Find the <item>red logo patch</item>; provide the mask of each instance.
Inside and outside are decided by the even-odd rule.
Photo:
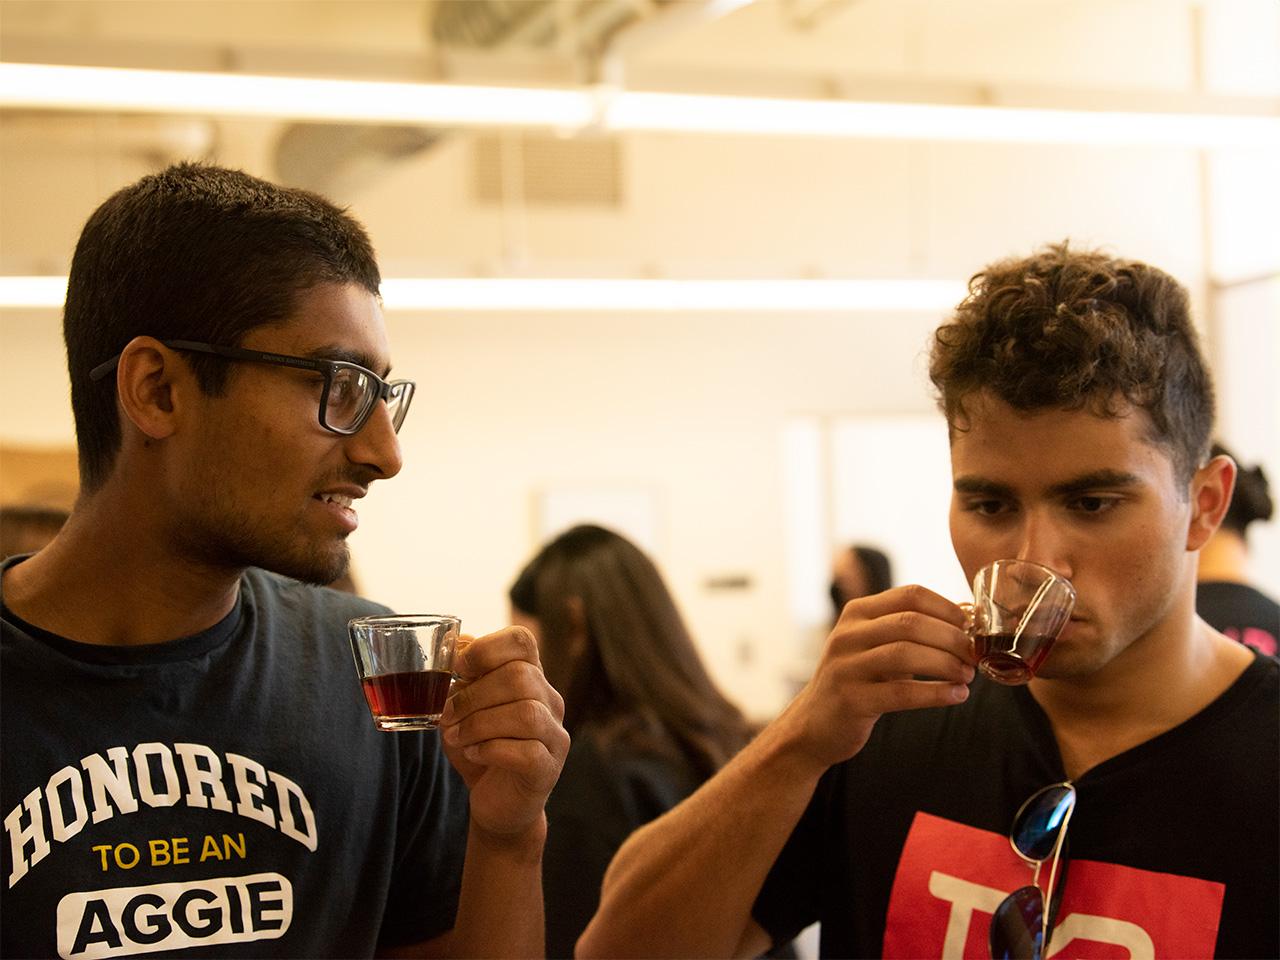
[[[1007,837],[917,812],[899,861],[888,909],[883,954],[884,958],[988,958],[987,936],[991,914],[1008,893],[1031,882],[1033,871],[1013,852]],[[1093,861],[1073,859],[1047,957],[1097,959],[1175,957],[1190,959],[1213,957],[1225,888],[1224,884]],[[1048,866],[1041,870],[1041,883],[1047,882]]]

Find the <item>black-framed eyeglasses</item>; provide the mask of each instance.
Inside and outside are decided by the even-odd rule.
[[[324,382],[319,402],[318,422],[325,429],[341,435],[354,435],[362,429],[380,400],[386,401],[393,427],[397,432],[406,416],[415,388],[414,382],[409,380],[386,381],[366,368],[352,362],[301,357],[183,340],[161,340],[163,344],[171,349],[212,355],[235,361],[254,362],[306,370],[322,374]],[[92,369],[88,376],[96,383],[118,366],[118,355]]]
[[[1060,863],[1066,864],[1062,854],[1068,826],[1076,801],[1076,791],[1073,784],[1067,781],[1042,788],[1030,797],[1016,813],[1010,832],[1010,843],[1017,854],[1035,868],[1032,883],[1016,890],[1003,900],[994,912],[989,930],[989,948],[992,960],[1041,960],[1047,945],[1056,909],[1054,894]],[[1042,893],[1039,883],[1041,867],[1050,859],[1051,863],[1047,885]]]

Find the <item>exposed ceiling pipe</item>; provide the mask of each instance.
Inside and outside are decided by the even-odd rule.
[[[635,21],[614,32],[609,38],[599,57],[597,75],[599,84],[621,90],[625,85],[626,58],[675,34],[699,25],[717,20],[734,11],[751,4],[756,0],[691,0],[667,5],[652,15]]]

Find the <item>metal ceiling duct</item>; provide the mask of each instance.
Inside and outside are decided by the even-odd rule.
[[[621,28],[654,11],[669,0],[639,3],[634,0],[438,0],[426,6],[429,36],[435,47],[492,51],[521,48],[592,58],[607,47],[611,37]],[[275,148],[275,168],[280,181],[341,199],[354,191],[384,174],[388,168],[428,150],[450,131],[406,126],[375,126],[303,123],[285,125]]]

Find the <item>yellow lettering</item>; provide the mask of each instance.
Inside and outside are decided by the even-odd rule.
[[[200,862],[210,859],[229,860],[234,855],[242,859],[246,857],[246,843],[243,831],[234,836],[227,834],[223,834],[220,839],[213,835],[206,835],[203,840],[200,858]]]
[[[205,835],[203,843],[200,858],[200,863],[208,859],[215,859],[222,860],[224,857],[221,849],[218,844],[217,839],[211,835]]]
[[[162,839],[149,841],[150,857],[151,866],[160,866],[169,865],[172,860],[168,841]]]
[[[93,852],[100,854],[102,863],[102,871],[105,872],[109,869],[108,864],[108,853],[111,849],[111,845],[99,845],[91,848]]]
[[[238,840],[234,840],[230,835],[223,834],[223,839],[225,846],[225,855],[229,860],[233,851],[243,860],[246,855],[246,849],[243,831],[237,834]]]
[[[190,862],[189,851],[189,840],[185,837],[180,837],[172,839],[173,864],[185,864]]]
[[[140,860],[141,855],[137,847],[129,843],[122,843],[114,848],[112,852],[116,865],[123,869],[131,869],[137,865]],[[131,859],[127,859],[129,854],[131,854]]]

